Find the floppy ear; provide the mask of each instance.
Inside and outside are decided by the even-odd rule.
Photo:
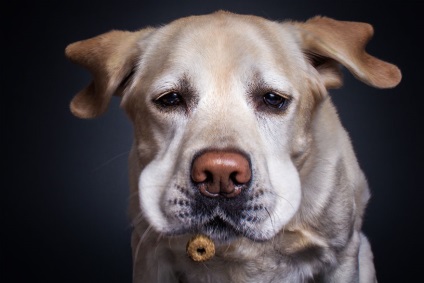
[[[121,95],[122,89],[121,87],[132,72],[138,57],[141,53],[140,47],[138,43],[141,39],[149,34],[154,29],[148,28],[136,32],[120,31],[112,31],[89,39],[76,42],[67,46],[65,50],[65,55],[73,62],[89,70],[93,78],[92,82],[75,96],[71,102],[70,108],[72,113],[76,116],[82,118],[93,118],[98,116],[106,110],[111,99],[112,95]]]
[[[340,74],[337,70],[337,63],[344,65],[354,76],[365,83],[377,88],[391,88],[396,86],[401,80],[401,72],[396,66],[372,56],[365,51],[365,46],[371,38],[373,34],[373,30],[372,26],[366,23],[357,22],[339,21],[325,17],[316,16],[303,23],[296,23],[301,31],[301,35],[302,47],[313,63],[322,77],[327,88],[339,87],[342,83]]]

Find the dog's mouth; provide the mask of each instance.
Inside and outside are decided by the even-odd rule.
[[[193,195],[184,195],[179,198],[174,198],[167,201],[167,207],[166,215],[169,220],[167,230],[161,232],[170,236],[188,234],[203,234],[220,243],[228,243],[240,237],[244,237],[253,241],[263,241],[272,237],[277,231],[270,220],[270,211],[272,211],[274,206],[273,198],[270,197],[267,189],[255,187],[255,190],[248,188],[244,189],[237,197],[233,198],[218,197],[216,198],[207,198],[199,195],[200,193]]]
[[[199,227],[196,232],[204,234],[208,236],[215,241],[226,242],[242,234],[232,225],[228,222],[222,219],[222,218],[218,216]]]
[[[173,236],[187,234],[202,234],[207,236],[213,240],[217,243],[225,244],[239,237],[245,237],[254,241],[260,241],[264,240],[259,233],[255,233],[256,229],[248,224],[246,223],[242,224],[238,222],[235,222],[228,218],[222,215],[218,215],[208,219],[204,219],[194,224],[183,227],[180,227],[176,229],[173,229],[167,233],[169,236]]]

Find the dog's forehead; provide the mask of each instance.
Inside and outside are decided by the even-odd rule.
[[[175,34],[169,38],[174,44],[172,52],[175,57],[196,60],[196,62],[207,62],[208,65],[219,64],[220,69],[224,65],[233,66],[239,65],[249,58],[262,60],[269,64],[277,58],[284,57],[289,51],[283,49],[294,49],[295,45],[290,34],[278,23],[270,21],[260,17],[253,16],[239,15],[223,12],[219,12],[213,14],[201,16],[196,16],[182,19],[171,24],[165,28],[164,33],[168,33]]]
[[[283,77],[287,78],[287,81],[295,81],[293,70],[301,67],[303,57],[292,31],[281,23],[273,22],[260,17],[253,16],[237,15],[226,12],[219,12],[213,14],[183,18],[175,21],[159,29],[149,40],[140,68],[149,69],[149,73],[156,72],[155,78],[184,76],[193,77],[205,76],[204,81],[213,79],[222,82],[228,81],[228,78],[236,76],[247,79],[262,77],[267,73],[266,77],[278,81],[284,81]]]

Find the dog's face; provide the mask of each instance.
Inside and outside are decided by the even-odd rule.
[[[263,240],[273,236],[292,218],[299,205],[301,194],[299,177],[293,160],[294,150],[299,148],[296,143],[305,143],[307,136],[298,117],[308,117],[308,112],[300,106],[309,103],[313,95],[305,85],[309,84],[307,77],[308,65],[294,39],[284,35],[287,31],[279,29],[279,34],[269,27],[276,24],[263,22],[264,27],[258,27],[258,22],[252,24],[246,19],[234,19],[223,16],[216,18],[194,18],[188,26],[184,21],[173,23],[150,37],[145,52],[151,56],[140,59],[130,90],[122,103],[135,124],[137,150],[143,167],[139,182],[141,208],[153,226],[163,233],[201,232],[215,239],[227,239],[239,233],[255,240]],[[221,162],[234,163],[228,174],[250,175],[239,181],[236,176],[220,176],[227,174],[214,172],[214,165],[205,162]],[[202,182],[222,182],[218,186],[230,186],[229,191],[236,190],[240,193],[232,198],[221,191],[226,188],[207,188],[206,192],[216,190],[208,195],[202,193]],[[197,180],[195,175],[196,166],[212,175],[209,180]],[[283,45],[278,38],[287,38]],[[303,59],[293,61],[292,56]]]
[[[292,220],[298,211],[305,193],[302,189],[302,166],[313,148],[314,138],[311,128],[316,110],[327,96],[326,89],[339,86],[341,82],[337,64],[342,64],[363,81],[378,87],[391,87],[401,79],[397,68],[368,55],[362,48],[372,33],[365,24],[339,22],[324,18],[316,18],[306,23],[278,23],[251,16],[241,16],[223,12],[205,16],[184,18],[158,29],[147,29],[134,33],[114,32],[68,47],[67,54],[73,60],[93,71],[94,82],[74,99],[71,110],[80,117],[96,116],[104,110],[112,94],[122,95],[122,105],[134,125],[135,136],[134,153],[137,157],[138,171],[139,207],[142,215],[156,231],[168,235],[191,233],[204,233],[216,240],[225,241],[239,235],[258,241],[270,239]],[[356,37],[344,31],[348,27],[358,31],[359,44],[345,44],[331,38],[336,34],[349,39]],[[371,68],[377,63],[381,67],[377,74]],[[82,50],[91,49],[84,56]]]

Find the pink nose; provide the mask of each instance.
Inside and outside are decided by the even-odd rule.
[[[241,154],[236,152],[220,151],[210,151],[204,153],[197,157],[195,159],[192,166],[191,175],[192,181],[196,184],[203,195],[210,197],[224,196],[228,198],[234,197],[241,193],[242,185],[247,184],[250,180],[252,175],[249,162],[246,157]]]

